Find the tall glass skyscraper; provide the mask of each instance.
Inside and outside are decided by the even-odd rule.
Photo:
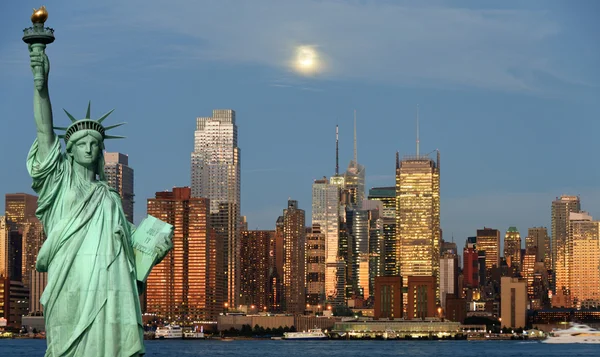
[[[504,242],[504,256],[506,260],[509,267],[514,267],[520,272],[521,258],[521,239],[520,234],[516,227],[509,227],[505,235]]]
[[[552,222],[552,242],[551,246],[552,252],[552,267],[554,274],[554,293],[557,293],[557,290],[564,290],[568,295],[570,282],[569,274],[570,268],[569,262],[572,257],[572,244],[569,244],[569,217],[571,212],[581,212],[581,206],[579,197],[575,196],[568,196],[564,195],[552,202]]]
[[[339,235],[339,209],[340,199],[339,186],[331,183],[324,177],[323,179],[314,181],[312,191],[312,226],[319,225],[321,233],[325,235],[325,295],[326,299],[331,301],[335,300],[338,294],[343,293],[343,289],[339,291],[337,279],[338,273],[339,245],[338,247]]]
[[[383,208],[380,216],[382,220],[384,241],[384,248],[382,252],[383,275],[388,276],[398,275],[396,263],[396,243],[397,239],[396,234],[396,194],[395,187],[374,187],[369,190],[368,200],[376,200],[382,202]]]
[[[192,197],[201,197],[210,199],[211,226],[215,229],[218,239],[222,242],[224,259],[222,269],[226,284],[226,300],[230,306],[237,306],[239,298],[240,286],[240,186],[241,182],[240,163],[240,150],[237,145],[237,128],[235,111],[228,109],[224,110],[213,110],[213,117],[200,117],[196,119],[194,150],[191,155],[191,183]]]
[[[440,300],[439,289],[440,237],[441,233],[440,226],[440,156],[438,151],[437,161],[423,155],[407,156],[401,161],[397,159],[396,170],[396,211],[397,253],[396,257],[399,271],[403,278],[403,286],[408,286],[408,276],[433,276],[436,280],[436,299]]]

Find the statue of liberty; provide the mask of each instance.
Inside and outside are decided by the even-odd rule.
[[[116,138],[105,134],[109,130],[120,125],[104,126],[103,122],[112,111],[96,120],[92,119],[89,104],[85,118],[79,120],[65,111],[72,124],[63,128],[54,126],[48,87],[49,62],[44,50],[47,42],[39,41],[40,36],[52,29],[42,27],[48,13],[39,15],[43,7],[32,15],[34,39],[27,42],[27,30],[23,40],[29,44],[31,68],[34,74],[34,116],[37,129],[37,136],[26,159],[28,171],[33,180],[32,188],[39,194],[37,216],[43,223],[47,238],[38,254],[36,268],[39,272],[48,272],[48,283],[41,298],[45,316],[47,343],[46,356],[139,356],[144,354],[143,333],[139,296],[144,282],[139,282],[132,236],[135,227],[126,220],[119,194],[105,182],[103,152],[105,139]],[[169,237],[156,246],[157,262],[161,260],[172,246]],[[59,138],[63,138],[67,149],[62,152]],[[54,129],[65,130],[64,135],[56,135]]]

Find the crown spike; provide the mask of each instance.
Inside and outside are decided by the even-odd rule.
[[[113,109],[111,110],[102,116],[97,120],[98,123],[102,123],[115,109]]]
[[[120,123],[104,127],[105,131],[111,130],[112,129],[123,125],[127,123],[125,122],[121,122],[123,123]]]
[[[57,135],[58,138],[63,138],[66,136],[64,135]]]
[[[123,139],[127,137],[124,136],[117,136],[105,135],[104,139]]]
[[[87,111],[86,114],[85,119],[91,119],[91,99],[88,103]]]
[[[53,126],[53,129],[57,130],[61,130],[65,131],[69,128],[66,127],[63,127]]]
[[[70,119],[72,123],[74,123],[78,120],[74,118],[76,117],[73,117],[70,113],[66,111],[67,110],[63,108],[63,110],[67,115]]]

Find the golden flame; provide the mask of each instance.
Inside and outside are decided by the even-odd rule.
[[[41,6],[37,11],[34,7],[33,12],[31,19],[32,23],[43,23],[47,20],[48,16],[48,13],[45,7],[46,6]]]

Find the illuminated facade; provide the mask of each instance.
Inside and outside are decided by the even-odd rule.
[[[384,248],[382,253],[383,267],[383,276],[393,276],[399,274],[396,259],[396,243],[397,239],[396,234],[396,187],[376,187],[369,190],[368,200],[372,201],[373,200],[381,201],[383,206],[382,215],[381,213],[384,242]]]
[[[568,196],[564,195],[552,202],[552,242],[551,246],[552,250],[552,269],[554,273],[554,294],[559,290],[564,290],[564,293],[568,295],[570,290],[570,277],[569,275],[570,267],[569,263],[572,258],[572,245],[569,241],[569,216],[571,212],[580,212],[581,208],[579,196]]]
[[[241,284],[240,288],[241,294],[240,303],[248,306],[255,305],[258,311],[262,311],[269,308],[270,282],[273,266],[271,266],[271,245],[275,238],[275,231],[257,230],[242,231],[241,238]]]
[[[35,217],[35,213],[37,208],[37,196],[27,194],[23,193],[17,193],[13,194],[5,194],[5,203],[6,219],[18,225],[25,222],[27,218]]]
[[[410,320],[415,319],[422,319],[428,317],[433,317],[438,316],[436,309],[436,291],[437,279],[433,276],[409,276],[407,280],[408,284],[408,292],[407,313],[406,317]]]
[[[202,197],[210,199],[210,214],[216,216],[215,220],[211,221],[223,248],[224,266],[225,299],[234,305],[238,304],[240,281],[240,243],[240,189],[241,185],[240,150],[237,145],[237,135],[236,114],[234,110],[213,110],[213,117],[200,117],[196,119],[194,150],[191,155],[191,183],[192,197]]]
[[[435,289],[437,298],[439,301],[439,267],[441,231],[440,226],[440,156],[438,151],[437,162],[426,156],[405,157],[401,162],[397,158],[396,169],[396,220],[397,252],[396,257],[400,275],[403,277],[403,286],[408,286],[408,276],[433,276],[437,283]]]
[[[154,267],[147,281],[146,296],[146,312],[155,314],[167,320],[185,324],[200,320],[216,320],[217,315],[222,312],[224,304],[222,290],[223,284],[219,280],[222,275],[217,272],[221,258],[219,243],[209,225],[209,200],[205,198],[193,198],[189,187],[175,187],[172,192],[156,192],[156,199],[148,199],[148,214],[174,225],[173,248],[161,263]]]
[[[305,211],[298,208],[298,203],[294,200],[289,200],[287,209],[283,209],[283,286],[282,307],[284,312],[302,314],[305,309],[305,243],[306,239],[305,218]]]
[[[504,256],[506,260],[509,267],[515,267],[519,271],[521,263],[521,239],[520,234],[516,227],[509,227],[505,235],[504,242]]]
[[[113,188],[118,191],[121,198],[123,210],[128,221],[133,223],[134,211],[134,170],[128,166],[128,156],[124,154],[116,152],[112,153],[106,152],[104,153],[105,163],[104,170],[107,183]]]
[[[600,306],[600,222],[593,220],[591,216],[584,212],[580,213],[571,212],[570,215],[570,221],[569,240],[572,245],[572,255],[569,263],[571,270],[569,274],[571,280],[569,284],[572,298],[577,307],[581,308],[583,304],[587,307],[592,306]]]
[[[552,258],[550,246],[550,237],[548,236],[547,227],[534,227],[528,229],[528,234],[526,238],[526,249],[534,247],[536,248],[536,261],[540,262],[544,262],[547,271],[552,269]]]
[[[338,294],[343,293],[338,290],[338,283],[337,278],[338,274],[339,246],[339,227],[340,221],[339,217],[340,201],[340,190],[339,186],[328,182],[325,177],[321,180],[315,180],[312,187],[312,223],[313,227],[317,225],[320,227],[320,232],[325,235],[325,280],[324,293],[328,300],[335,300]]]
[[[440,259],[440,288],[441,306],[445,308],[446,304],[446,297],[449,295],[458,295],[458,257],[455,253],[445,252]]]
[[[306,245],[305,249],[306,261],[305,269],[306,273],[306,303],[312,305],[324,304],[325,300],[326,272],[326,234],[321,231],[321,227],[317,224],[313,224],[312,228],[306,236]],[[335,282],[336,275],[330,278]]]
[[[485,229],[477,230],[476,243],[477,251],[481,252],[485,252],[485,267],[487,274],[490,274],[492,267],[500,267],[500,234],[499,230],[490,228],[483,227]],[[482,278],[480,275],[480,279]]]

